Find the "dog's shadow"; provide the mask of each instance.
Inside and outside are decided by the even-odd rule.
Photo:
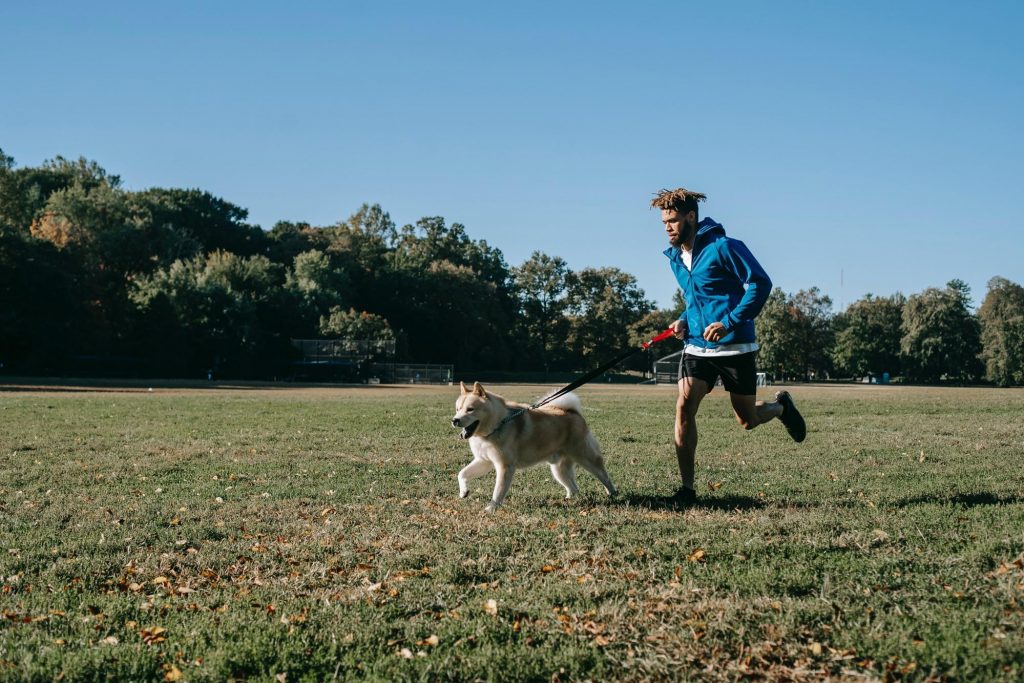
[[[764,508],[768,503],[763,499],[739,495],[725,495],[699,496],[695,502],[687,503],[681,502],[673,496],[658,496],[646,494],[621,494],[609,502],[610,505],[629,506],[654,510],[683,511],[690,509],[736,511],[744,511]]]

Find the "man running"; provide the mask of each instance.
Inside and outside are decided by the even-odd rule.
[[[738,422],[747,430],[778,417],[794,440],[801,443],[806,435],[805,423],[787,390],[776,393],[774,402],[756,401],[756,344],[754,319],[766,302],[772,287],[771,280],[743,242],[726,236],[722,225],[709,218],[699,219],[698,203],[706,199],[705,195],[682,188],[659,191],[650,206],[661,209],[661,217],[671,246],[665,252],[686,301],[686,311],[670,326],[678,337],[686,342],[680,362],[675,427],[675,446],[682,484],[673,499],[686,506],[695,503],[695,455],[698,439],[696,416],[701,401],[720,377],[730,398]]]

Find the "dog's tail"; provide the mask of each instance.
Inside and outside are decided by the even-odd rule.
[[[552,401],[546,405],[582,415],[582,405],[580,400],[575,394],[570,392]]]

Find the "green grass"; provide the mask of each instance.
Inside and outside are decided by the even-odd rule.
[[[0,680],[209,680],[242,679],[511,680],[790,679],[894,679],[1019,680],[1024,673],[1024,392],[1018,390],[794,387],[794,394],[809,422],[808,442],[794,445],[777,423],[744,433],[718,390],[701,407],[698,470],[701,505],[681,512],[665,505],[678,480],[671,440],[673,388],[597,386],[579,392],[622,496],[609,502],[594,479],[581,471],[582,498],[567,503],[545,467],[518,473],[506,505],[496,515],[482,515],[494,477],[477,480],[468,500],[458,500],[455,475],[471,456],[448,423],[456,393],[450,388],[295,390],[0,392]],[[539,387],[501,387],[508,399],[533,399]]]

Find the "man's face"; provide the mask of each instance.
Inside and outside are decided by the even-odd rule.
[[[661,211],[662,217],[662,221],[669,239],[669,243],[676,248],[680,247],[690,239],[696,227],[696,213],[692,211],[682,214],[673,209],[664,209]]]

